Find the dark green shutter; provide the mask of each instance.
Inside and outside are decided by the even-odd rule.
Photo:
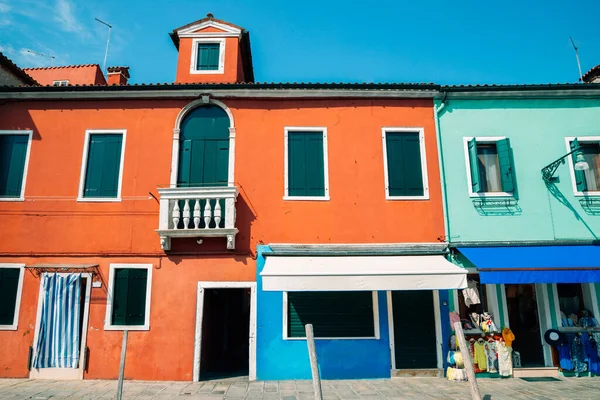
[[[124,269],[115,269],[115,277],[113,293],[112,324],[129,326],[134,325],[145,325],[146,298],[147,280],[148,269]]]
[[[29,137],[28,135],[0,135],[0,197],[5,198],[18,198],[21,194],[27,149]]]
[[[179,178],[178,186],[183,187],[189,187],[191,182],[190,180],[193,140],[183,140],[180,153]]]
[[[288,132],[288,196],[312,196],[321,197],[325,195],[324,151],[323,144],[323,132]]]
[[[197,66],[197,70],[219,70],[220,43],[198,43]]]
[[[502,191],[512,193],[514,190],[513,161],[512,159],[509,139],[503,139],[496,142],[496,145],[499,163],[500,173],[501,175]]]
[[[387,162],[388,176],[388,191],[390,196],[424,196],[424,191],[420,141],[418,132],[412,133],[398,133],[386,132],[386,139]]]
[[[83,197],[115,198],[118,194],[119,175],[122,149],[122,135],[116,134],[94,134],[90,136]]]
[[[20,273],[20,269],[16,268],[0,268],[0,325],[12,325],[14,321],[18,287]]]
[[[582,192],[587,190],[587,184],[586,180],[585,171],[574,170],[574,174],[576,183],[577,191]],[[576,137],[570,144],[571,151],[580,147]],[[573,166],[574,167],[577,161],[576,159],[578,151],[572,153],[571,158],[572,156]]]
[[[375,333],[373,311],[372,292],[288,292],[288,337],[305,337],[305,324],[313,324],[315,337],[373,337]]]
[[[471,191],[474,193],[480,192],[482,189],[480,178],[476,139],[474,138],[468,142],[468,152],[470,169],[471,185]]]

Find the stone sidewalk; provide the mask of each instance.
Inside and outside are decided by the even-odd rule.
[[[239,379],[195,383],[185,382],[163,382],[125,381],[123,398],[130,399],[236,399],[295,400],[314,399],[311,381],[293,381],[251,382]],[[323,381],[323,400],[336,399],[349,400],[372,399],[471,399],[468,383],[449,382],[440,378],[395,378],[378,380]],[[481,394],[487,399],[535,399],[539,400],[556,399],[600,399],[600,377],[597,378],[571,378],[550,382],[526,382],[520,379],[478,379]],[[32,399],[36,400],[57,399],[115,399],[117,385],[116,381],[86,380],[82,381],[37,381],[21,379],[0,379],[0,399]]]

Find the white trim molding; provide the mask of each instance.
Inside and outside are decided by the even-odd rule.
[[[69,84],[69,80],[53,80],[53,86],[68,86]]]
[[[256,306],[257,302],[256,282],[232,281],[199,281],[197,288],[197,302],[195,328],[194,355],[193,362],[193,375],[192,380],[197,383],[200,379],[200,374],[202,343],[202,330],[204,310],[204,294],[205,289],[233,288],[250,289],[250,312],[249,335],[249,381],[256,381],[256,348],[257,314]]]
[[[209,105],[213,105],[219,107],[225,111],[229,118],[230,123],[229,132],[229,155],[228,186],[231,187],[235,186],[235,149],[236,129],[233,115],[230,109],[222,102],[204,95],[203,98],[194,100],[182,108],[176,118],[173,131],[172,152],[172,159],[170,175],[170,187],[173,188],[177,187],[177,183],[179,162],[179,155],[181,124],[189,112],[198,107]]]
[[[380,319],[379,315],[378,292],[376,291],[372,291],[373,314],[374,330],[374,336],[366,337],[319,337],[315,336],[315,340],[380,340]],[[287,327],[288,323],[288,292],[283,292],[283,317],[282,336],[283,340],[288,340],[292,341],[297,340],[306,340],[306,337],[290,337]]]
[[[109,266],[109,274],[108,289],[107,304],[103,330],[108,331],[122,330],[135,331],[146,331],[150,330],[151,293],[152,283],[152,276],[153,264],[121,264],[111,263]],[[115,274],[115,269],[147,269],[148,273],[147,275],[145,307],[145,321],[144,325],[113,325],[111,320],[112,318],[113,295]]]
[[[577,190],[577,186],[575,176],[573,161],[571,156],[568,156],[569,174],[571,178],[572,186],[574,195],[582,197],[593,196],[600,196],[600,191],[588,191],[582,192]],[[567,152],[571,152],[570,143],[575,139],[577,139],[579,143],[600,143],[600,136],[571,136],[565,138]],[[584,171],[586,174],[587,175],[586,171]],[[598,184],[600,185],[600,181]],[[589,167],[592,168],[592,166]],[[586,177],[587,182],[587,176]]]
[[[383,156],[385,184],[385,192],[386,200],[429,200],[428,176],[426,154],[424,131],[424,127],[382,127]],[[389,191],[388,155],[387,148],[386,137],[387,133],[419,133],[420,152],[423,189],[423,196],[390,196]]]
[[[227,24],[223,24],[212,20],[208,20],[177,31],[177,35],[181,38],[186,37],[241,37],[242,32],[241,29],[232,26]],[[223,31],[221,32],[199,32],[197,31],[207,28],[213,28]]]
[[[0,197],[0,202],[7,202],[24,201],[24,196],[27,178],[31,147],[32,142],[32,138],[33,130],[0,130],[0,135],[28,135],[28,141],[23,171],[23,175],[21,187],[21,191],[19,197]]]
[[[13,331],[18,329],[18,324],[20,309],[24,279],[24,274],[25,264],[15,263],[0,263],[0,268],[4,268],[19,269],[19,276],[17,285],[17,289],[15,305],[14,316],[12,324],[6,325],[0,325],[0,331],[5,330],[13,330]]]
[[[83,151],[77,202],[121,202],[122,183],[124,164],[124,158],[125,156],[127,129],[89,129],[85,131],[84,147]],[[121,152],[118,182],[117,196],[113,198],[95,197],[85,197],[83,196],[87,171],[87,164],[89,153],[89,146],[91,138],[93,134],[109,134],[122,135]]]
[[[192,46],[190,66],[190,74],[223,74],[224,72],[226,38],[204,38],[194,38],[192,42]],[[219,62],[218,69],[214,70],[198,70],[197,62],[198,48],[200,43],[205,44],[219,44]]]
[[[284,193],[283,200],[316,201],[326,201],[330,200],[329,189],[328,154],[328,140],[327,127],[309,127],[287,126],[284,129]],[[288,152],[288,133],[292,133],[311,132],[309,133],[321,132],[323,136],[324,177],[324,196],[289,196],[289,180],[288,171],[289,167]]]
[[[494,144],[500,140],[507,139],[503,136],[501,137],[463,137],[463,144],[465,157],[467,180],[467,185],[469,196],[472,198],[502,197],[513,197],[515,193],[511,192],[473,192],[472,189],[471,173],[470,160],[468,148],[468,142],[473,139],[475,139],[477,144]]]

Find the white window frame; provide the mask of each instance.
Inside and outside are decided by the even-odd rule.
[[[427,170],[426,151],[425,146],[424,127],[382,127],[383,156],[384,164],[385,188],[385,192],[386,200],[429,200],[428,175]],[[419,133],[420,151],[423,186],[423,196],[391,196],[389,193],[389,184],[388,159],[386,137],[388,132],[391,133]]]
[[[571,156],[568,156],[569,173],[571,178],[573,192],[575,196],[585,197],[596,196],[600,196],[600,191],[588,191],[582,192],[577,190],[577,186],[575,177],[574,166],[573,161]],[[571,152],[570,144],[573,140],[577,139],[579,143],[600,142],[600,136],[573,136],[565,138],[566,148],[567,152]]]
[[[379,314],[378,295],[378,291],[372,291],[373,312],[374,332],[374,336],[366,337],[319,337],[315,336],[314,340],[380,340],[380,328],[379,324],[380,320]],[[288,327],[287,329],[288,321],[288,291],[283,292],[283,325],[282,332],[283,340],[288,340],[292,341],[297,340],[306,340],[306,337],[289,337]]]
[[[190,74],[223,74],[224,72],[225,56],[226,38],[194,38],[192,41],[192,46],[190,68]],[[197,70],[197,60],[198,48],[200,43],[207,44],[219,44],[219,66],[217,70]]]
[[[64,86],[68,86],[69,84],[69,80],[54,80],[53,82],[53,86],[59,86],[57,87]]]
[[[330,201],[329,190],[328,156],[327,131],[327,127],[299,127],[291,126],[289,127],[284,127],[284,200],[316,201]],[[324,192],[324,196],[290,196],[289,193],[288,148],[288,135],[290,133],[315,132],[321,132],[323,136],[323,146],[324,168],[324,184],[325,188]]]
[[[13,323],[8,325],[0,325],[0,331],[6,330],[15,331],[18,329],[18,324],[20,309],[24,279],[24,274],[25,264],[19,263],[0,263],[0,268],[11,268],[20,270],[18,283],[17,284],[17,290],[15,307]]]
[[[127,129],[90,129],[85,131],[84,147],[83,152],[77,202],[121,202],[122,181],[124,165],[124,160],[126,145],[126,137]],[[84,192],[87,168],[87,164],[89,153],[89,147],[91,136],[95,134],[109,134],[122,135],[121,154],[120,165],[118,179],[118,184],[117,197],[113,198],[97,197],[83,197]]]
[[[152,276],[153,264],[113,264],[111,263],[109,267],[109,274],[108,289],[107,304],[104,325],[104,331],[111,331],[124,330],[135,331],[146,331],[150,330],[151,293],[152,281]],[[114,325],[111,320],[112,316],[112,304],[115,274],[115,269],[148,269],[146,293],[145,314],[145,321],[144,325]]]
[[[471,171],[469,154],[468,147],[468,142],[473,139],[475,139],[477,144],[479,143],[486,144],[496,144],[498,141],[506,139],[505,135],[498,137],[463,137],[463,144],[465,156],[466,169],[467,177],[467,185],[469,196],[472,198],[501,197],[513,197],[515,193],[502,191],[503,192],[473,192],[472,190]]]
[[[0,135],[28,135],[28,141],[23,172],[23,178],[21,188],[21,192],[19,197],[5,198],[0,198],[0,202],[16,202],[25,200],[24,196],[26,183],[28,172],[28,167],[29,163],[32,139],[33,130],[0,130]]]

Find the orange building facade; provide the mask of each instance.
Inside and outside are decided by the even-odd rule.
[[[261,342],[261,276],[256,263],[265,259],[260,246],[286,243],[301,252],[302,245],[314,245],[306,254],[336,252],[335,246],[374,252],[383,246],[383,256],[442,254],[437,244],[445,239],[433,102],[435,85],[255,84],[247,30],[209,17],[175,30],[171,35],[179,51],[176,83],[168,85],[106,85],[96,80],[78,88],[70,86],[7,87],[0,89],[0,132],[8,138],[24,137],[22,183],[13,194],[0,197],[0,267],[19,270],[14,321],[0,328],[0,376],[64,379],[117,379],[124,330],[129,330],[125,379],[162,380],[194,380],[240,370],[254,379],[303,376],[304,372],[278,375],[260,364],[269,354],[267,342]],[[78,358],[71,367],[44,366],[40,337],[51,333],[44,316],[48,300],[45,276],[81,276],[78,345]],[[391,194],[389,135],[404,132],[416,135],[423,184],[414,197]],[[304,139],[318,138],[317,154],[321,154],[325,177],[313,196],[294,195],[309,179],[314,161],[307,156],[304,165],[292,150],[292,138]],[[132,277],[135,269],[144,270],[136,287]],[[386,370],[390,371],[389,335],[384,334],[388,348]],[[388,314],[384,300],[378,311],[381,319]],[[316,148],[306,141],[306,154]],[[134,296],[140,296],[139,305],[132,304]],[[426,248],[415,253],[418,243]],[[374,295],[385,299],[385,291]]]

